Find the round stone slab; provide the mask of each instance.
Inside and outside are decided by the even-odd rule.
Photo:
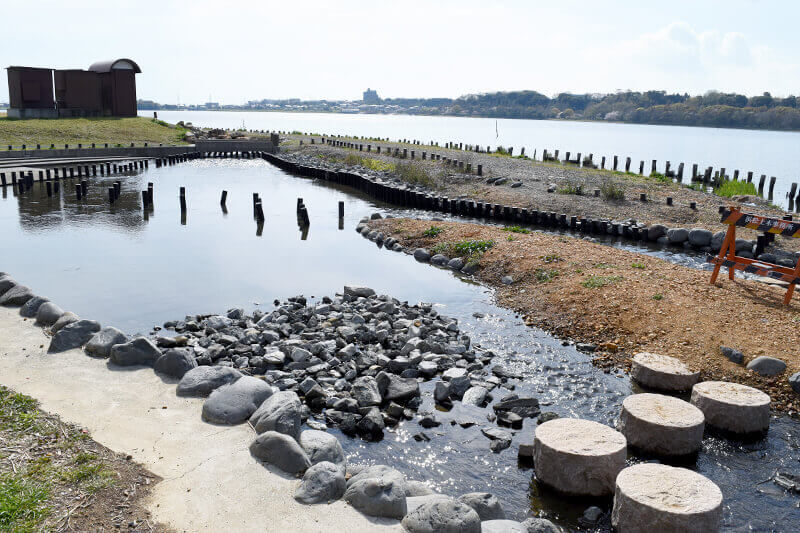
[[[613,493],[615,478],[625,466],[627,451],[626,439],[621,433],[600,423],[581,419],[559,418],[539,425],[535,431],[533,456],[536,476],[539,481],[565,494],[599,496]]]
[[[629,445],[654,454],[666,456],[681,456],[693,454],[700,450],[704,429],[704,415],[698,408],[685,401],[666,395],[645,393],[628,396],[624,401],[619,426]]]
[[[692,390],[690,402],[702,411],[709,426],[739,434],[746,434],[764,432],[769,428],[770,408],[770,397],[765,393],[752,387],[734,383],[718,381],[706,381],[695,385]]]
[[[692,372],[679,360],[673,357],[647,352],[641,352],[634,355],[631,368],[631,378],[640,384],[650,388],[668,391],[679,391],[688,390],[699,381],[699,372]]]
[[[668,532],[713,532],[719,529],[722,512],[722,494],[717,485],[702,475],[687,469],[658,464],[645,463],[626,468],[617,476],[612,515],[612,523],[618,533],[649,531]]]

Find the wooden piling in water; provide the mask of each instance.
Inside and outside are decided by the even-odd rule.
[[[225,190],[223,190],[221,194],[220,205],[224,207],[226,206],[227,195],[227,191]]]
[[[339,201],[338,204],[338,215],[340,219],[344,217],[344,201]]]

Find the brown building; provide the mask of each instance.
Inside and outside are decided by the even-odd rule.
[[[124,117],[137,115],[136,98],[135,74],[142,72],[136,63],[128,59],[117,60],[98,62],[91,65],[88,70],[60,70],[26,67],[8,67],[8,75],[10,102],[9,117],[20,118],[40,118],[110,116]]]

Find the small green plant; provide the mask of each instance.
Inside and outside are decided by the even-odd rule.
[[[625,199],[625,193],[623,187],[617,183],[611,181],[607,181],[600,185],[601,194],[603,198],[607,200],[614,201],[620,201]]]
[[[665,183],[672,183],[672,178],[666,176],[666,175],[656,172],[651,172],[650,176],[649,174],[649,179],[652,180]]]
[[[495,242],[491,240],[465,240],[454,244],[453,247],[454,251],[460,254],[467,255],[478,254],[482,254],[494,246]]]
[[[440,234],[444,231],[443,228],[432,225],[431,227],[423,232],[423,235],[427,237],[435,237]]]
[[[438,243],[435,247],[434,245],[433,252],[435,254],[449,254],[452,246],[450,243],[442,242],[444,243]]]
[[[508,155],[508,150],[507,150],[502,146],[497,146],[495,153],[499,155]]]
[[[399,163],[395,165],[394,172],[404,181],[408,183],[421,185],[429,187],[433,186],[434,182],[426,172],[420,168],[410,163]]]
[[[631,262],[631,267],[637,269],[646,269],[646,265],[644,263],[638,262],[633,262],[632,264]]]
[[[502,231],[512,232],[513,233],[530,234],[531,230],[530,230],[517,225],[513,226],[501,228]]]
[[[614,284],[622,280],[621,276],[594,276],[590,276],[580,284],[586,288],[592,289],[604,287],[604,286]]]
[[[615,265],[607,264],[609,263],[599,262],[594,265],[595,268],[604,269],[615,268]]]
[[[583,195],[583,185],[581,184],[566,183],[556,191],[560,194],[575,195]]]
[[[556,270],[538,269],[534,272],[534,276],[538,282],[545,283],[550,281],[559,275],[559,272]]]
[[[753,196],[757,195],[757,190],[754,184],[743,181],[726,181],[719,187],[714,190],[714,194],[724,197],[741,196],[749,195]]]
[[[663,295],[659,293],[655,294],[652,297],[653,300],[659,301],[663,299]]]
[[[552,253],[540,257],[541,260],[546,263],[552,263],[556,262],[561,261],[561,257],[558,254]]]

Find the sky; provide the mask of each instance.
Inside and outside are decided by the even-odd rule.
[[[376,89],[381,97],[454,97],[475,93],[530,89],[552,96],[560,92],[609,93],[619,90],[659,90],[695,94],[716,90],[754,95],[769,91],[775,96],[800,95],[800,34],[797,29],[800,2],[747,0],[644,2],[640,0],[578,1],[368,0],[232,1],[0,0],[0,64],[63,68],[86,68],[96,60],[126,57],[137,61],[143,72],[137,76],[137,97],[165,103],[199,104],[210,100],[232,105],[263,98],[358,99],[367,87]],[[7,81],[0,82],[0,101],[8,101]]]

